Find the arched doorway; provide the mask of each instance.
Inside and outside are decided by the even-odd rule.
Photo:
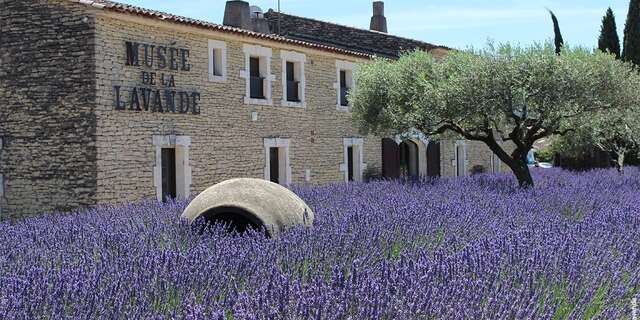
[[[382,173],[383,177],[393,179],[399,178],[401,175],[413,177],[430,176],[430,172],[434,171],[434,175],[439,175],[440,171],[440,158],[439,154],[428,155],[428,146],[432,144],[425,138],[413,138],[403,139],[397,135],[396,139],[386,138],[382,139]],[[431,155],[436,164],[431,170]]]
[[[406,140],[401,143],[399,147],[400,155],[400,170],[402,176],[413,177],[420,177],[420,165],[419,148],[417,143],[411,140]]]

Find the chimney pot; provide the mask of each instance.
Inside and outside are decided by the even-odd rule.
[[[374,1],[373,4],[373,15],[376,16],[384,16],[384,2],[382,1]]]
[[[371,19],[370,30],[382,32],[387,33],[387,23],[386,18],[384,15],[384,1],[373,1],[373,15]]]
[[[252,29],[252,22],[251,20],[249,3],[245,1],[235,0],[231,0],[226,2],[223,24],[229,26],[250,30]]]

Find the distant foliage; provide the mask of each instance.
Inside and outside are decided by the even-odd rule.
[[[614,14],[611,8],[608,9],[602,21],[601,32],[598,41],[598,47],[600,51],[607,53],[614,54],[618,60],[621,56],[620,40],[617,32],[617,28]]]
[[[640,149],[640,75],[637,68],[630,68],[620,73],[616,81],[615,90],[611,90],[609,99],[614,111],[608,110],[601,110],[593,113],[589,116],[580,118],[576,121],[575,129],[563,138],[565,146],[569,147],[566,151],[579,149],[588,150],[593,146],[612,155],[616,166],[620,172],[624,172],[624,167],[629,157],[635,157]]]
[[[624,43],[623,60],[631,62],[637,65],[640,65],[640,0],[630,0],[629,9],[624,31]]]
[[[578,175],[556,170],[534,171],[539,189],[518,190],[508,175],[401,182],[380,181],[369,184],[342,184],[294,189],[316,212],[316,224],[311,228],[295,228],[275,239],[265,239],[255,234],[239,237],[223,233],[219,227],[199,235],[200,227],[181,224],[177,218],[187,203],[163,204],[148,202],[119,207],[105,207],[69,215],[36,217],[12,224],[0,222],[0,319],[553,319],[629,319],[631,299],[640,293],[640,171],[633,169],[625,177],[608,170]]]
[[[436,139],[454,135],[463,139],[482,142],[514,173],[521,187],[532,187],[534,183],[529,171],[527,155],[536,141],[555,135],[563,135],[575,128],[579,119],[591,117],[593,113],[608,114],[617,113],[618,100],[629,96],[618,92],[629,89],[640,97],[640,85],[635,87],[622,86],[618,79],[634,72],[629,65],[617,60],[611,55],[578,48],[563,47],[562,55],[556,55],[552,44],[537,44],[529,47],[521,48],[505,44],[494,46],[490,44],[485,50],[452,51],[443,57],[436,58],[424,51],[407,52],[396,61],[380,59],[360,65],[356,77],[358,88],[349,94],[353,105],[353,119],[363,133],[371,132],[383,136],[401,134],[414,129]],[[631,80],[628,85],[636,85]]]

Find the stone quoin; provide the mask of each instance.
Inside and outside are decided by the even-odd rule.
[[[380,137],[360,133],[353,123],[348,91],[357,89],[356,77],[358,65],[377,57],[396,59],[402,51],[420,49],[439,57],[449,52],[446,47],[392,35],[394,21],[387,21],[381,2],[375,1],[372,31],[251,7],[244,1],[231,1],[217,9],[226,10],[224,24],[211,23],[106,0],[27,0],[4,2],[0,14],[2,41],[0,48],[0,96],[5,104],[0,110],[0,219],[106,204],[118,204],[150,198],[161,201],[192,196],[215,184],[233,178],[259,178],[282,185],[331,183],[341,181],[366,181],[371,177],[467,175],[475,165],[501,170],[487,148],[476,142],[449,140],[435,141],[415,130],[396,136]]]

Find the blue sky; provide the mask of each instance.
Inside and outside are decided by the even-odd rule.
[[[544,8],[551,8],[558,16],[565,41],[570,45],[579,45],[589,47],[596,47],[602,17],[609,6],[614,10],[621,40],[628,8],[629,0],[535,0],[531,1],[517,0],[386,0],[385,9],[389,27],[389,32],[393,34],[457,48],[464,48],[470,46],[481,47],[490,39],[500,42],[518,43],[525,45],[533,42],[551,39],[553,35],[551,19]],[[368,28],[372,11],[371,0],[281,0],[281,8],[283,12],[364,28]],[[118,0],[131,4],[213,22],[222,23],[225,0]],[[264,10],[277,7],[277,0],[252,0],[250,4],[259,6]]]

